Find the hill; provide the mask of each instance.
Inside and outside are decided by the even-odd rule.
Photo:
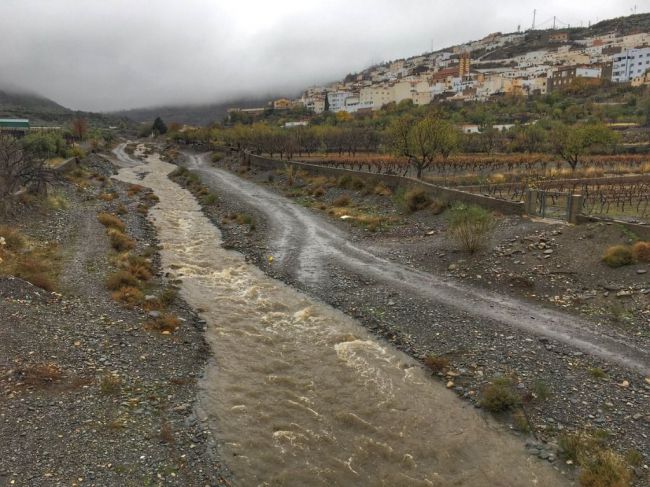
[[[111,112],[113,116],[125,117],[138,122],[150,122],[159,116],[167,123],[174,122],[182,124],[201,126],[205,126],[217,122],[222,122],[227,114],[227,110],[232,107],[246,108],[263,107],[267,106],[268,101],[274,97],[270,94],[268,97],[249,99],[232,100],[227,102],[212,103],[195,105],[187,104],[189,105],[166,106],[135,109],[117,112]]]
[[[71,110],[41,95],[16,91],[0,87],[0,118],[28,118],[32,126],[64,126],[69,124],[74,118],[81,117],[88,119],[90,125],[94,127],[123,126],[123,128],[133,123],[127,119],[113,115]]]

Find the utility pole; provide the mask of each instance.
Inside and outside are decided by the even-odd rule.
[[[557,29],[556,28],[556,16],[554,16],[553,19],[553,30]]]
[[[533,12],[533,16],[532,29],[530,30],[534,30],[535,28],[536,13],[536,9],[535,8]]]

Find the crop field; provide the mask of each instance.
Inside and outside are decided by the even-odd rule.
[[[635,220],[650,221],[650,158],[646,155],[612,155],[584,156],[575,171],[565,162],[552,155],[542,154],[464,154],[436,160],[424,171],[423,178],[427,182],[511,201],[522,201],[528,188],[561,193],[579,194],[585,196],[583,213],[589,215]],[[414,172],[406,160],[379,153],[338,154],[315,153],[296,158],[304,162],[379,174],[391,174],[405,176],[414,176]]]

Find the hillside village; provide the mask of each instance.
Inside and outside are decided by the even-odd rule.
[[[509,94],[522,96],[543,95],[565,88],[573,83],[600,84],[604,82],[625,83],[638,86],[650,84],[650,34],[642,27],[619,29],[613,23],[613,30],[606,32],[600,29],[565,29],[508,33],[492,33],[479,40],[465,43],[448,49],[380,64],[326,86],[310,87],[296,99],[282,98],[270,102],[274,110],[282,110],[303,107],[317,114],[325,111],[350,113],[375,111],[390,103],[399,103],[408,99],[415,105],[425,105],[438,100],[469,101],[484,101],[492,97]],[[229,111],[247,112],[252,115],[263,112],[264,108],[234,108]],[[641,15],[627,18],[645,18]]]

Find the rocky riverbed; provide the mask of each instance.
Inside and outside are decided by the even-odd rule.
[[[137,242],[135,251],[149,256],[155,275],[147,284],[146,294],[158,295],[171,284],[160,272],[156,235],[146,216],[147,208],[156,202],[147,192],[129,193],[128,185],[108,179],[115,169],[105,159],[90,155],[68,180],[54,188],[61,203],[58,208],[25,209],[18,218],[1,222],[17,228],[34,241],[56,243],[60,249],[60,270],[56,292],[46,292],[17,277],[0,277],[0,341],[3,347],[0,356],[0,435],[3,439],[0,449],[0,485],[87,485],[91,486],[124,485],[228,485],[226,471],[216,453],[212,438],[195,415],[196,389],[209,353],[203,337],[203,323],[179,297],[172,297],[167,311],[176,315],[182,324],[172,335],[146,329],[145,322],[151,318],[141,306],[125,307],[115,302],[105,284],[106,275],[115,270],[114,257],[104,228],[97,220],[98,211],[119,212],[126,225],[125,233]]]

